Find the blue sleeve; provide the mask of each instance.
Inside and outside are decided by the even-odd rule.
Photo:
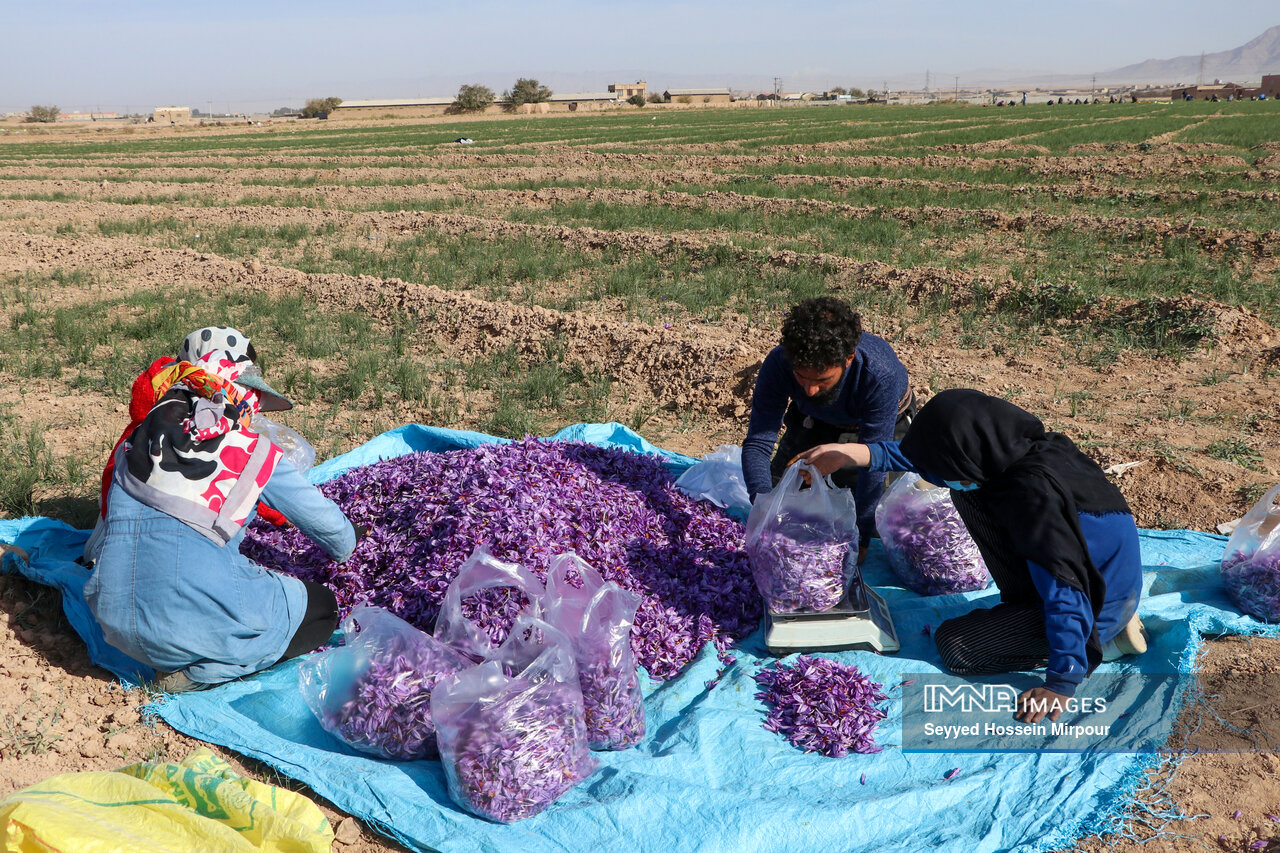
[[[356,545],[355,530],[336,503],[326,498],[288,460],[282,460],[277,466],[262,493],[263,500],[272,508],[282,513],[305,534],[324,549],[329,555],[340,562],[350,557]]]
[[[1044,687],[1067,697],[1073,696],[1088,671],[1086,644],[1093,630],[1093,616],[1089,601],[1083,592],[1060,582],[1035,562],[1028,561],[1031,578],[1043,601],[1045,625],[1050,650]]]
[[[772,490],[771,460],[790,398],[785,367],[780,348],[775,348],[765,359],[757,376],[753,397],[748,432],[742,443],[742,469],[749,496],[753,502],[757,495]]]
[[[899,442],[895,441],[867,442],[870,455],[870,462],[867,468],[868,473],[881,474],[888,472],[916,472],[916,468],[901,452]]]

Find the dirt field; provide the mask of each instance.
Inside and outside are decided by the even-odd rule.
[[[1006,396],[1075,438],[1103,467],[1135,462],[1116,478],[1142,527],[1207,529],[1240,516],[1280,472],[1280,337],[1275,328],[1280,288],[1279,144],[1200,140],[1206,127],[1245,127],[1251,115],[1136,111],[1095,114],[1100,141],[1073,140],[1052,110],[992,120],[977,112],[879,113],[880,130],[849,120],[698,116],[559,119],[110,135],[0,136],[0,410],[7,473],[36,471],[28,489],[7,488],[3,510],[91,524],[98,472],[126,420],[127,383],[150,358],[172,351],[191,328],[228,321],[254,336],[269,380],[300,403],[286,419],[332,456],[407,421],[517,434],[550,431],[577,420],[621,420],[661,446],[698,456],[743,437],[755,370],[776,339],[781,311],[796,298],[829,291],[862,306],[867,329],[892,341],[921,396],[959,385]],[[142,692],[124,692],[89,661],[51,592],[16,578],[0,578],[0,704],[9,714],[0,736],[0,796],[60,771],[114,768],[142,757],[182,758],[195,743],[138,715]],[[1280,830],[1280,761],[1271,753],[1189,757],[1162,790],[1187,819],[1146,850],[1241,849]],[[1276,642],[1229,640],[1208,644],[1206,670],[1273,671],[1280,659]],[[343,851],[397,850],[331,810]],[[1082,848],[1139,850],[1136,839],[1091,839]],[[1076,272],[1093,283],[1082,297],[1068,287]],[[459,135],[478,138],[473,151],[449,143]],[[256,764],[246,771],[288,785]]]

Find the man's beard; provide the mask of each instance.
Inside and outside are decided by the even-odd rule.
[[[809,397],[809,401],[816,405],[824,407],[834,404],[838,398],[843,387],[843,383],[847,374],[848,368],[846,365],[839,378],[830,388]]]

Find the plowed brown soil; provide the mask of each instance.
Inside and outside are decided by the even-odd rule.
[[[667,321],[641,322],[607,299],[570,312],[491,299],[447,281],[416,281],[300,271],[285,252],[269,259],[228,257],[174,244],[164,233],[100,235],[95,223],[171,219],[190,231],[238,226],[324,228],[334,244],[406,240],[427,231],[500,243],[520,239],[634,256],[728,256],[749,269],[804,268],[822,272],[830,290],[854,301],[872,290],[901,294],[905,310],[865,316],[868,329],[892,341],[922,398],[944,387],[970,386],[1005,395],[1068,434],[1104,466],[1137,461],[1116,479],[1142,526],[1210,530],[1247,510],[1247,495],[1275,480],[1280,469],[1280,334],[1248,310],[1186,297],[1165,302],[1201,309],[1215,341],[1174,360],[1127,349],[1105,363],[1092,364],[1052,328],[1028,340],[1001,340],[913,306],[944,293],[961,305],[979,292],[998,302],[1009,283],[995,271],[892,265],[836,253],[775,248],[763,234],[749,248],[714,230],[662,233],[511,221],[508,211],[555,208],[579,201],[717,211],[755,210],[777,217],[807,213],[972,225],[974,246],[998,233],[1092,230],[1149,239],[1190,238],[1216,259],[1244,256],[1273,271],[1280,233],[1209,226],[1155,216],[1071,215],[946,207],[877,207],[719,191],[697,194],[661,189],[676,184],[725,187],[748,167],[785,167],[796,172],[760,177],[781,187],[971,189],[1001,188],[1018,196],[1204,202],[1217,206],[1275,204],[1280,191],[1125,187],[1122,180],[1197,172],[1263,176],[1280,167],[1280,152],[1251,164],[1219,147],[1156,139],[1142,144],[1082,146],[1053,158],[1030,134],[902,158],[863,153],[863,142],[810,146],[771,145],[756,153],[731,144],[668,144],[657,154],[631,153],[626,144],[537,144],[538,153],[381,150],[377,156],[286,149],[258,156],[161,153],[143,170],[130,152],[95,156],[92,164],[54,157],[0,168],[0,275],[42,278],[42,307],[107,301],[138,292],[303,294],[323,311],[358,311],[389,328],[393,314],[416,318],[416,342],[462,361],[508,352],[525,367],[538,366],[554,339],[562,362],[611,381],[611,411],[622,417],[648,412],[642,432],[657,444],[697,456],[742,438],[756,369],[778,335],[778,316],[728,314],[712,322],[672,306]],[[195,746],[189,739],[139,718],[140,692],[124,692],[92,665],[59,612],[55,595],[20,579],[0,577],[0,704],[28,746],[0,750],[0,795],[60,771],[116,767],[143,756],[180,757]],[[1266,834],[1265,811],[1280,807],[1277,758],[1266,755],[1189,757],[1165,790],[1185,813],[1214,815],[1178,828],[1198,840],[1141,849],[1215,849],[1220,833],[1234,850]],[[40,427],[54,456],[100,463],[126,420],[124,400],[56,378],[29,380],[0,372],[0,400],[21,428]],[[976,177],[972,184],[883,177],[801,175],[804,166],[965,169]],[[336,415],[350,447],[426,410],[370,406]],[[1210,454],[1209,447],[1244,437],[1262,453],[1255,471]],[[494,402],[484,395],[457,392],[458,420],[441,426],[475,428]],[[399,850],[345,822],[336,850]],[[979,176],[999,169],[1024,169],[1046,182],[996,186]],[[458,211],[380,211],[378,204],[410,201],[449,203]],[[1240,641],[1227,641],[1206,653],[1206,667],[1233,665]],[[1277,645],[1255,640],[1247,647],[1251,664],[1275,667]],[[12,328],[20,306],[0,304],[0,328]],[[1097,302],[1093,312],[1124,312],[1126,299]],[[617,185],[635,171],[652,190]],[[572,292],[574,280],[547,283],[547,288]],[[1249,812],[1245,823],[1228,818],[1236,806]],[[246,771],[287,784],[255,764]],[[76,271],[92,275],[92,286],[74,283]],[[1105,849],[1097,838],[1082,847]]]

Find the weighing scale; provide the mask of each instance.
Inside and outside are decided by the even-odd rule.
[[[879,595],[865,585],[856,562],[857,549],[852,547],[846,559],[855,562],[850,581],[840,602],[828,610],[776,613],[767,608],[764,618],[766,646],[770,653],[781,656],[797,652],[829,652],[849,650],[866,650],[882,653],[895,653],[901,647],[886,603]]]

